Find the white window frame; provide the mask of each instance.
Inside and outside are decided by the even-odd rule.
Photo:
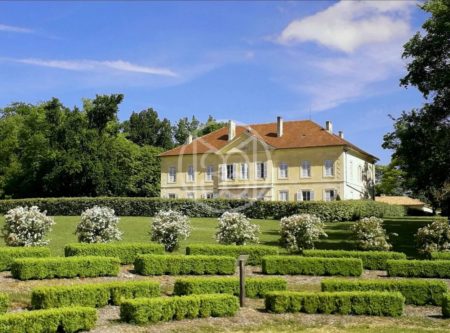
[[[225,170],[226,174],[225,178],[227,181],[231,181],[235,179],[236,178],[235,169],[235,165],[233,164],[225,164]],[[231,170],[231,173],[228,172]],[[231,167],[231,169],[228,168]],[[231,177],[228,176],[231,175]]]
[[[187,192],[186,197],[188,199],[195,199],[195,192]]]
[[[169,199],[177,199],[177,194],[175,193],[168,193],[167,196]]]
[[[335,171],[334,161],[329,159],[328,159],[324,161],[324,177],[334,177]],[[331,165],[328,164],[331,163]],[[328,171],[331,170],[331,172]]]
[[[195,170],[193,165],[189,165],[187,171],[187,182],[194,182],[195,180]]]
[[[303,178],[311,178],[311,173],[312,175],[311,168],[311,162],[308,160],[303,160],[301,161],[300,172],[300,177]],[[305,164],[308,167],[306,168],[305,169]],[[306,176],[305,174],[306,172]]]
[[[214,167],[213,165],[208,165],[206,168],[205,176],[205,180],[206,182],[210,182],[213,181]]]
[[[247,163],[240,163],[240,179],[243,180],[248,180],[249,178],[249,167]]]
[[[325,189],[324,192],[324,201],[335,201],[337,197],[337,190],[335,189],[331,189],[331,188],[329,189]],[[332,199],[330,195],[330,199],[328,199],[326,193],[329,192],[333,192],[333,197]]]
[[[280,202],[281,201],[285,202],[289,201],[289,191],[287,190],[280,190],[278,194],[278,198]],[[286,198],[284,199],[282,199],[282,194],[285,194],[286,196]]]
[[[255,162],[255,179],[262,180],[267,178],[268,176],[268,171],[267,162]],[[262,169],[259,169],[259,166],[262,166]],[[263,177],[260,176],[263,174]],[[264,170],[264,172],[261,171]]]
[[[168,175],[167,182],[170,183],[176,183],[177,174],[176,167],[174,166],[170,166],[168,169]]]
[[[297,201],[314,201],[314,191],[310,189],[300,189],[297,193]],[[304,192],[309,192],[309,196],[310,196],[309,200],[304,200]]]
[[[288,175],[289,173],[288,168],[289,170],[288,164],[285,162],[281,162],[279,165],[279,171],[278,175],[279,179],[288,179]],[[284,173],[286,174],[283,174]]]
[[[214,199],[215,197],[214,193],[212,192],[206,192],[204,196],[205,199]]]

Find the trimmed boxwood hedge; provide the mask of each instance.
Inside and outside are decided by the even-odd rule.
[[[20,280],[41,279],[61,278],[84,277],[117,276],[120,269],[120,259],[112,257],[93,257],[60,257],[38,258],[24,258],[16,259],[12,264],[11,273],[13,277]]]
[[[135,273],[142,275],[187,275],[191,274],[195,275],[212,274],[223,275],[234,274],[236,266],[235,259],[234,257],[224,256],[210,256],[198,255],[194,256],[178,255],[139,255],[136,259],[134,265]]]
[[[325,258],[313,257],[291,256],[285,255],[287,256],[267,256],[262,259],[262,273],[272,275],[278,274],[287,275],[330,275],[353,276],[359,276],[363,273],[362,260],[357,258]]]
[[[408,277],[416,277],[439,278],[450,278],[450,260],[387,260],[387,272],[389,276]]]
[[[6,312],[9,306],[9,299],[8,295],[4,293],[0,293],[0,313],[2,313]]]
[[[443,252],[432,252],[430,255],[431,260],[450,260],[450,251],[447,251]]]
[[[363,263],[363,268],[371,270],[386,270],[386,261],[390,259],[407,259],[406,254],[398,252],[372,251],[357,251],[335,250],[319,250],[315,249],[313,250],[305,250],[301,253],[305,256],[310,257],[323,257],[346,258],[360,258]]]
[[[265,306],[266,310],[276,313],[295,312],[334,314],[345,314],[364,315],[387,316],[397,317],[403,313],[404,297],[400,292],[380,292],[376,291],[358,292],[300,292],[280,291],[267,293],[265,297]]]
[[[239,295],[239,279],[234,277],[190,277],[186,278],[180,278],[175,281],[174,290],[174,295],[206,294],[221,293]],[[253,298],[262,298],[267,292],[272,291],[287,290],[287,283],[285,279],[281,278],[245,278],[245,287],[246,297]]]
[[[405,298],[405,304],[422,305],[441,305],[442,303],[443,294],[447,292],[448,288],[447,284],[443,281],[435,280],[413,279],[402,279],[388,280],[372,279],[368,280],[332,279],[325,279],[321,281],[321,287],[322,291],[330,292],[341,291],[379,291],[400,292]]]
[[[132,300],[124,300],[120,306],[120,317],[122,321],[135,324],[144,324],[149,322],[153,322],[198,318],[232,316],[238,311],[239,307],[238,301],[235,296],[227,294],[204,294],[202,295],[176,296],[171,297],[149,298],[140,298]]]
[[[260,245],[224,245],[216,244],[212,245],[202,244],[191,244],[186,247],[186,255],[210,255],[233,256],[237,258],[241,255],[249,255],[247,262],[247,264],[252,265],[261,265],[262,257],[269,255],[275,255],[279,254],[279,250],[277,247]]]
[[[446,293],[443,295],[442,306],[442,313],[443,317],[448,318],[450,317],[450,293]]]
[[[61,331],[68,333],[83,331],[88,331],[94,327],[97,319],[97,313],[96,309],[87,307],[72,307],[68,308],[50,309],[43,310],[16,312],[0,315],[0,333],[56,333]]]
[[[371,216],[381,217],[392,216],[398,217],[406,215],[404,207],[377,202],[370,200],[358,200],[323,202],[319,201],[299,202],[262,201],[248,200],[224,199],[201,199],[197,200],[131,197],[79,197],[77,198],[36,198],[0,200],[0,213],[5,213],[10,209],[19,206],[38,206],[41,210],[45,210],[50,215],[80,215],[82,211],[95,205],[106,206],[114,209],[116,214],[122,216],[153,216],[160,210],[175,209],[191,217],[219,217],[223,212],[238,209],[248,217],[264,219],[269,218],[280,219],[285,216],[302,213],[316,214],[325,222],[340,221],[352,221]]]
[[[132,264],[139,254],[164,254],[164,247],[162,244],[150,243],[139,243],[99,243],[95,244],[81,243],[66,244],[65,249],[65,257],[76,256],[97,256],[116,257],[120,258],[122,264]]]
[[[40,309],[62,307],[77,305],[77,306],[102,307],[110,304],[119,305],[122,300],[141,297],[156,297],[160,296],[160,283],[152,281],[127,281],[123,282],[119,282],[84,284],[69,286],[62,286],[40,287],[32,289],[31,305],[35,309]]]
[[[0,247],[0,271],[11,270],[11,265],[14,260],[18,258],[33,257],[50,257],[50,249],[45,247]]]

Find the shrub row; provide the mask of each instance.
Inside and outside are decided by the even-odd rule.
[[[2,313],[6,312],[9,306],[9,299],[8,295],[4,293],[0,293],[0,313]]]
[[[65,257],[76,256],[95,256],[118,257],[122,264],[132,264],[139,254],[164,254],[164,245],[153,243],[102,243],[98,244],[78,243],[65,245]]]
[[[50,249],[45,247],[0,247],[0,271],[11,270],[11,265],[14,259],[28,257],[50,257]]]
[[[238,209],[247,216],[251,218],[269,218],[280,219],[285,216],[304,213],[314,214],[321,218],[323,222],[357,220],[361,218],[370,216],[383,217],[389,216],[396,217],[404,216],[406,210],[401,206],[391,205],[370,200],[358,200],[326,202],[293,202],[259,201],[227,199],[198,200],[151,198],[125,197],[98,197],[94,198],[84,197],[76,198],[39,198],[0,200],[0,213],[4,214],[8,210],[18,206],[38,206],[41,210],[45,210],[50,215],[80,215],[82,211],[95,205],[109,207],[115,210],[116,214],[122,216],[153,216],[160,210],[177,210],[191,217],[219,217],[223,212]]]
[[[425,305],[429,304],[434,305],[441,305],[443,294],[447,292],[448,288],[446,283],[444,281],[434,280],[412,279],[382,280],[378,279],[364,280],[334,279],[326,279],[321,281],[321,289],[326,292],[349,291],[379,291],[400,292],[405,298],[406,304],[421,305]]]
[[[432,260],[450,260],[450,251],[446,251],[444,252],[432,252],[430,255],[430,256]]]
[[[82,331],[87,331],[94,328],[97,318],[97,312],[94,308],[82,307],[65,308],[29,311],[5,314],[0,316],[0,333],[47,333],[66,332],[68,333]]]
[[[389,276],[408,277],[417,277],[440,278],[450,278],[450,260],[389,260],[387,262],[387,272]]]
[[[218,275],[234,274],[236,265],[234,257],[220,256],[206,256],[200,255],[196,256],[174,255],[140,255],[135,259],[134,268],[137,274],[146,275],[181,275],[192,274],[196,275],[211,274],[220,274]]]
[[[266,310],[277,313],[296,312],[334,314],[374,315],[379,316],[390,316],[395,317],[401,315],[403,311],[404,297],[401,293],[397,292],[392,293],[386,292],[371,291],[367,292],[322,292],[318,293],[312,292],[295,292],[281,291],[279,292],[271,292],[265,295],[265,306]]]
[[[205,294],[203,295],[177,296],[170,297],[148,298],[143,298],[132,300],[125,300],[120,307],[120,316],[122,321],[135,324],[143,324],[152,322],[198,318],[233,316],[239,308],[237,297],[226,294]]]
[[[71,306],[103,307],[109,304],[119,305],[122,299],[129,299],[141,297],[156,297],[160,296],[160,286],[158,282],[148,281],[129,281],[125,282],[117,282],[105,283],[85,284],[69,286],[57,286],[33,288],[31,301],[33,309],[38,309],[53,308]]]
[[[276,274],[305,275],[330,275],[353,276],[360,276],[363,271],[362,263],[361,259],[355,258],[323,258],[313,257],[291,256],[265,256],[262,261],[262,269],[263,273],[272,275]]]
[[[448,318],[450,317],[450,293],[447,293],[443,295],[442,306],[442,313],[443,317]]]
[[[17,279],[23,280],[38,279],[61,278],[84,277],[117,276],[120,268],[120,259],[112,257],[71,257],[67,258],[61,257],[53,257],[49,258],[26,258],[16,259],[13,263],[11,269],[12,276]]]
[[[356,251],[334,250],[304,250],[302,254],[308,257],[319,257],[352,258],[360,258],[363,263],[363,268],[371,270],[386,270],[386,264],[387,260],[392,259],[406,259],[406,254],[397,252],[371,251]]]
[[[204,278],[200,277],[194,277],[190,278],[180,278],[175,281],[174,290],[175,295],[205,294],[222,293],[238,295],[240,290],[239,279],[234,277],[208,277]],[[245,281],[245,287],[246,297],[255,298],[262,298],[267,292],[272,291],[287,290],[287,283],[285,279],[281,278],[247,278]]]
[[[232,256],[236,258],[241,255],[249,255],[248,259],[247,264],[252,265],[261,265],[262,257],[269,255],[276,255],[280,252],[277,247],[260,245],[244,245],[240,246],[236,245],[220,245],[192,244],[186,247],[186,255],[210,255],[217,256],[215,255],[226,256]]]

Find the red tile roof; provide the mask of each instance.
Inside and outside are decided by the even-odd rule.
[[[301,121],[285,121],[283,127],[283,136],[277,137],[277,123],[256,124],[245,126],[236,126],[236,138],[240,136],[244,131],[247,131],[275,149],[302,148],[315,147],[338,146],[349,147],[373,159],[378,159],[378,158],[366,152],[347,141],[334,134],[329,133],[328,131],[319,125],[309,120]],[[194,140],[190,144],[186,144],[164,152],[159,156],[170,156],[209,153],[218,151],[229,143],[228,138],[228,128],[224,127]]]

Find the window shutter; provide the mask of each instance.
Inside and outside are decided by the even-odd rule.
[[[226,180],[226,164],[221,164],[220,167],[221,180],[224,181]]]
[[[314,199],[314,191],[309,192],[312,194],[310,194],[311,198],[311,201],[315,200]]]
[[[265,162],[263,163],[264,167],[264,177],[262,178],[266,178],[268,177],[268,173],[267,162]]]
[[[261,178],[261,163],[256,162],[256,177],[254,178]]]
[[[297,201],[302,201],[303,200],[302,197],[302,191],[298,191],[297,194]]]

